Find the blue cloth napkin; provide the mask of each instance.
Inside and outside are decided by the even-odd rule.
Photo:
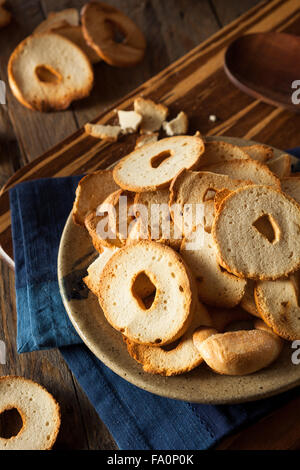
[[[156,396],[130,384],[115,374],[96,358],[83,344],[69,321],[60,297],[57,279],[57,256],[60,237],[67,217],[72,207],[76,187],[80,176],[66,178],[46,179],[22,183],[10,190],[10,199],[15,266],[17,309],[17,348],[19,353],[59,347],[64,358],[102,419],[109,429],[120,449],[141,450],[185,450],[206,449],[216,444],[220,439],[244,425],[248,425],[298,394],[298,388],[275,397],[241,405],[221,406],[197,405]],[[300,157],[300,148],[290,152]],[[295,166],[294,171],[300,171],[300,162]]]

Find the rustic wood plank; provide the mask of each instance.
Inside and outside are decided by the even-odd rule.
[[[73,380],[70,372],[57,351],[28,354],[20,356],[16,354],[15,340],[16,334],[16,323],[14,277],[12,272],[1,259],[0,264],[0,340],[5,341],[7,349],[7,362],[5,366],[0,366],[0,375],[21,375],[32,378],[47,387],[62,404],[63,425],[57,444],[58,448],[88,448],[89,444],[83,424],[80,419],[79,405]],[[8,106],[1,104],[0,109],[0,182],[2,183],[24,163],[23,154],[21,154],[9,119]],[[75,435],[70,434],[69,429],[74,429]],[[72,405],[68,407],[67,396]]]
[[[62,426],[56,448],[68,449],[95,449],[116,448],[113,440],[74,378],[61,357],[58,351],[48,351],[18,356],[15,352],[15,344],[6,340],[8,351],[15,353],[13,359],[4,367],[0,368],[0,374],[19,374],[32,378],[38,382],[43,384],[56,396],[62,407]],[[0,183],[5,182],[20,166],[26,162],[28,154],[34,156],[36,147],[37,155],[42,151],[41,142],[45,142],[47,147],[51,146],[63,136],[75,130],[77,124],[71,112],[50,115],[38,115],[12,102],[16,100],[8,95],[8,105],[0,107],[0,135],[2,141],[0,150],[1,160]],[[25,7],[34,20],[34,26],[42,19],[39,2],[32,2]],[[2,318],[2,322],[7,321],[7,333],[4,338],[15,338],[15,328],[12,334],[12,326],[11,322],[15,323],[15,317],[9,316],[6,320]],[[26,128],[17,133],[22,150],[21,156],[9,117],[9,113],[17,130],[26,123]],[[12,12],[18,20],[21,15],[22,9],[16,5]],[[0,289],[1,298],[6,299],[9,291],[3,291],[2,285]],[[31,135],[36,135],[35,130],[39,131],[40,139],[32,139]],[[14,298],[14,289],[12,284],[10,291],[12,298]],[[1,260],[0,269],[7,269]],[[4,317],[5,312],[1,311],[0,316]],[[22,24],[21,28],[22,34],[25,29]],[[28,26],[27,17],[24,26]],[[11,103],[11,112],[7,109]],[[45,127],[41,127],[41,119]]]
[[[281,146],[294,145],[297,140],[297,133],[291,138],[290,133],[286,139],[286,131],[278,134],[278,128],[274,133],[274,119],[281,125],[282,121],[292,123],[294,129],[299,123],[299,117],[292,114],[255,101],[235,88],[225,77],[222,68],[222,61],[224,50],[227,44],[238,35],[245,32],[271,28],[281,30],[286,23],[288,32],[293,26],[299,27],[299,10],[293,1],[284,2],[276,0],[268,3],[255,14],[239,18],[235,24],[229,26],[194,50],[184,58],[175,63],[126,97],[122,104],[122,108],[131,107],[134,96],[139,94],[150,95],[155,99],[159,99],[172,106],[173,113],[184,107],[191,117],[191,130],[200,129],[205,133],[212,134],[229,133],[236,135],[260,138],[261,129],[267,130],[266,142]],[[20,172],[9,181],[7,187],[17,181],[21,181],[25,177],[35,177],[44,175],[48,171],[52,174],[63,175],[87,170],[90,164],[92,170],[96,165],[96,159],[100,167],[112,151],[117,154],[124,150],[124,142],[130,138],[111,146],[88,137],[80,131],[72,138],[60,144]],[[112,122],[114,118],[113,107],[107,113],[100,116],[101,122]],[[219,119],[214,125],[208,119],[210,113],[216,113]],[[97,156],[102,149],[101,159]],[[276,140],[280,137],[280,145]],[[287,20],[282,19],[286,14]]]
[[[140,85],[152,76],[160,71],[172,61],[177,59],[185,53],[218,30],[218,25],[207,1],[194,3],[191,10],[189,0],[181,0],[174,5],[173,0],[166,0],[162,2],[158,0],[129,0],[125,2],[118,0],[110,0],[106,2],[119,8],[136,22],[145,34],[148,46],[144,60],[133,68],[123,68],[111,67],[102,61],[94,66],[95,84],[90,96],[86,99],[72,104],[76,119],[80,127],[85,123],[109,109],[112,103],[118,101],[131,90]],[[45,14],[51,11],[57,11],[71,5],[79,9],[86,2],[82,0],[71,1],[65,0],[40,0]],[[197,17],[202,19],[201,24],[196,20]]]
[[[16,311],[14,289],[14,272],[1,260],[0,265],[0,339],[6,343],[7,352],[5,365],[0,365],[0,375],[18,375],[30,378],[45,386],[55,397],[59,402],[61,406],[62,416],[62,426],[56,446],[56,448],[73,449],[88,449],[88,444],[87,439],[81,416],[80,409],[75,390],[71,374],[57,350],[47,351],[41,351],[34,353],[18,355],[16,352],[15,340],[16,336]]]
[[[18,170],[23,162],[21,153],[8,115],[8,109],[7,105],[0,105],[0,163],[1,161],[0,170],[0,188],[6,183],[8,179],[14,172]]]
[[[76,117],[75,121],[70,119],[69,113],[53,113],[49,123],[49,115],[39,114],[38,130],[41,134],[42,139],[48,143],[51,139],[51,145],[55,144],[59,138],[57,131],[67,134],[72,133],[74,123],[78,122],[82,124],[110,105],[113,99],[119,98],[135,86],[139,84],[169,63],[170,59],[165,50],[164,42],[158,33],[160,24],[153,15],[149,15],[151,8],[151,3],[132,1],[126,5],[127,13],[131,15],[133,11],[139,13],[143,20],[145,28],[151,33],[152,39],[151,43],[155,44],[150,48],[151,56],[149,62],[149,53],[146,61],[135,68],[134,78],[132,81],[132,71],[113,68],[103,63],[96,66],[96,83],[99,82],[100,87],[95,87],[91,97],[82,103],[73,104],[73,108]],[[31,118],[33,113],[16,104],[20,108],[19,113],[15,113],[15,105],[12,112],[14,122],[20,127],[26,121],[26,129],[20,128],[19,137],[26,149],[25,154],[33,150],[31,144],[30,137],[34,131],[36,122],[32,123]],[[32,23],[34,26],[51,11],[72,7],[80,8],[85,1],[70,2],[66,1],[41,1],[41,11],[36,5],[35,1],[33,5],[36,9],[36,14],[33,15],[34,19]],[[99,428],[99,418],[87,402],[83,394],[80,401],[82,407],[85,403],[85,413],[89,410],[89,426],[85,431],[93,430]],[[107,447],[115,448],[113,442],[102,425],[102,440],[105,434],[104,444]],[[95,448],[96,443],[95,438],[88,435],[89,445]],[[51,131],[49,135],[44,136],[40,125]],[[14,9],[17,17],[21,14],[20,7]],[[216,27],[206,32],[206,37],[215,31]],[[40,145],[39,139],[35,144],[39,149]],[[26,119],[30,115],[29,124]],[[119,7],[118,2],[113,2]],[[38,152],[33,151],[33,156]],[[26,33],[30,32],[29,27]],[[77,390],[78,395],[81,390]],[[59,119],[55,120],[57,115]],[[28,129],[29,125],[33,127]],[[28,26],[27,17],[26,24]]]
[[[300,398],[292,400],[284,406],[246,429],[235,435],[226,438],[217,448],[219,450],[281,450],[287,449],[292,450],[296,450],[300,449]]]
[[[240,1],[232,0],[226,0],[226,3],[222,0],[210,0],[211,5],[214,11],[221,26],[224,26],[231,22],[242,14],[255,6],[260,3],[260,0],[238,0]]]
[[[71,133],[75,131],[77,127],[76,121],[71,110],[60,112],[47,113],[47,114],[29,110],[22,106],[15,98],[10,91],[9,86],[7,86],[7,102],[10,118],[17,138],[21,146],[24,161],[29,162]],[[7,3],[13,15],[13,20],[11,24],[0,31],[0,43],[5,44],[5,48],[1,48],[0,63],[0,78],[7,83],[7,64],[10,55],[18,43],[31,33],[35,26],[45,18],[38,0],[30,0],[25,2],[21,0],[16,0]]]
[[[284,2],[279,0],[271,2],[238,20],[237,26],[230,25],[226,30],[221,32],[191,53],[185,58],[139,89],[137,93],[148,94],[171,105],[173,114],[183,107],[192,116],[191,125],[193,130],[199,128],[210,134],[225,133],[232,135],[258,137],[263,141],[280,146],[291,146],[297,143],[297,131],[299,124],[293,115],[255,101],[239,92],[225,79],[220,66],[222,53],[226,44],[238,34],[245,32],[249,28],[282,28],[286,22],[291,33],[299,30],[299,11],[293,10],[291,1]],[[13,343],[8,347],[12,358],[7,369],[0,369],[0,374],[14,371],[38,379],[38,369],[42,368],[41,380],[57,397],[63,387],[62,400],[71,402],[74,408],[65,408],[64,416],[74,415],[75,425],[70,421],[57,444],[58,448],[114,448],[111,438],[106,432],[105,428],[93,428],[93,434],[87,432],[79,434],[80,438],[76,441],[77,429],[86,426],[90,413],[94,413],[81,390],[71,386],[72,377],[68,378],[68,369],[62,369],[60,356],[55,352],[42,352],[16,356]],[[93,139],[87,137],[79,131],[76,138],[70,138],[42,157],[11,179],[9,185],[23,179],[52,174],[73,174],[104,166],[126,152],[134,144],[134,138],[125,139],[113,147],[100,144]],[[163,41],[160,35],[160,22],[169,16],[169,11],[158,0],[135,2],[130,0],[129,5],[133,8],[132,17],[139,23],[139,16],[154,27],[153,39],[159,38],[160,49],[154,50],[157,55],[149,66],[151,75],[160,59],[165,66],[177,49],[173,45],[172,26],[163,25]],[[14,99],[9,97],[9,106],[13,125],[20,142],[25,162],[27,152],[33,147],[32,155],[39,154],[38,145],[43,149],[48,148],[63,130],[64,121],[48,120],[57,129],[57,134],[45,135],[48,145],[41,141],[43,130],[38,136],[39,142],[32,142],[27,138],[23,147],[24,132],[12,105]],[[15,318],[10,313],[16,309],[12,300],[13,284],[8,288],[6,279],[13,274],[1,263],[0,297],[3,301],[0,306],[3,317],[3,332],[5,337],[15,338],[15,331],[8,323],[8,317],[14,324]],[[190,40],[196,40],[201,28],[196,29],[197,33],[193,36],[194,21],[193,8],[187,12],[188,1],[177,2],[184,10],[177,15],[183,20],[181,41],[186,41],[186,49]],[[296,436],[298,429],[293,433],[294,419],[293,407],[286,409],[289,416],[285,437],[279,433],[272,437],[278,448],[294,448],[300,445]],[[82,102],[79,107],[74,106],[74,130],[77,121],[81,124],[99,113]],[[0,197],[0,225],[9,240],[9,212],[1,210],[8,205],[7,191]],[[255,430],[251,430],[248,438],[239,437],[232,446],[238,448],[248,448],[255,439]],[[40,120],[39,124],[34,121],[29,127],[33,131],[43,124],[43,115],[38,114]],[[217,114],[218,120],[214,126],[207,120],[210,113]],[[124,91],[114,90],[108,87],[112,97],[124,95]],[[279,414],[275,421],[265,422],[274,427],[285,416]],[[71,428],[75,433],[74,441],[64,436]],[[100,112],[109,108],[112,101],[100,104]],[[124,101],[123,106],[130,106],[134,92]],[[113,119],[113,112],[102,116],[103,121]],[[261,423],[261,436],[265,436],[267,426]],[[220,18],[219,2],[214,2],[215,10]],[[194,72],[198,60],[198,67],[202,66],[200,75]],[[12,165],[18,166],[20,160],[15,156]],[[41,17],[36,8],[34,15],[36,20]],[[66,389],[59,384],[61,380],[66,381]],[[175,21],[176,13],[172,11],[171,22]],[[76,2],[65,2],[65,6],[73,6]],[[146,65],[142,72],[148,78]],[[4,67],[0,59],[0,75]],[[210,20],[212,24],[217,24],[217,18]],[[30,1],[30,6],[36,7],[36,2]],[[99,152],[103,153],[103,160],[99,158]],[[19,7],[22,3],[17,0],[15,4]],[[123,87],[121,78],[118,87]],[[120,2],[109,2],[118,6]],[[240,0],[239,5],[248,3]],[[9,166],[5,175],[10,174]],[[225,3],[236,3],[231,0]],[[203,54],[199,59],[198,52]],[[61,113],[53,113],[56,117]],[[156,16],[153,20],[153,10]],[[170,93],[170,87],[175,90]],[[100,73],[99,80],[103,79]],[[215,63],[214,56],[218,59]],[[179,74],[182,81],[178,80]],[[57,358],[51,354],[57,354]]]
[[[249,13],[241,17],[234,23],[228,26],[185,56],[151,79],[126,97],[120,105],[124,108],[131,107],[134,96],[142,94],[170,105],[173,113],[181,109],[186,110],[191,120],[190,132],[199,129],[206,134],[221,134],[252,138],[284,148],[296,145],[298,139],[296,130],[300,123],[300,117],[254,100],[236,89],[225,76],[222,67],[224,50],[229,43],[240,34],[270,29],[292,31],[299,28],[300,17],[298,5],[291,0],[287,1],[274,0],[270,2],[263,2],[262,7],[256,7]],[[113,146],[95,140],[78,131],[73,138],[69,138],[22,170],[16,173],[12,179],[8,181],[7,188],[16,182],[25,179],[52,175],[61,176],[72,174],[78,174],[107,166],[129,150],[133,144],[132,137],[125,138]],[[11,252],[9,214],[7,207],[8,199],[7,192],[4,192],[0,200],[1,246]],[[99,117],[101,122],[113,122],[115,105]],[[217,115],[218,121],[213,125],[208,118],[211,113]]]
[[[20,375],[34,380],[43,385],[53,394],[60,404],[62,415],[62,426],[54,449],[99,449],[112,449],[117,448],[110,434],[83,392],[57,350],[43,351],[18,355],[16,351],[15,339],[16,335],[16,313],[13,271],[2,260],[0,262],[0,339],[6,343],[7,352],[6,365],[0,365],[0,375]]]
[[[112,449],[116,448],[114,441],[84,394],[60,358],[59,354],[55,351],[29,354],[17,356],[14,343],[9,342],[8,347],[11,359],[0,372],[4,374],[9,373],[24,375],[32,378],[45,385],[63,405],[63,425],[56,448],[71,448]],[[20,166],[45,149],[60,140],[63,135],[71,133],[76,126],[76,120],[71,117],[72,111],[68,112],[47,114],[34,113],[22,107],[10,94],[8,89],[8,106],[1,107],[1,118],[5,108],[6,114],[3,123],[3,157],[9,153],[8,169],[3,158],[0,176],[3,182]],[[169,63],[170,59],[166,51],[165,45],[158,34],[160,23],[150,16],[151,4],[144,2],[145,13],[138,2],[132,2],[129,6],[130,12],[132,4],[139,11],[157,44],[151,48],[153,52],[148,68],[145,63],[139,67],[138,73],[134,73],[134,81],[128,71],[124,87],[124,71],[111,68],[107,66],[105,72],[101,70],[95,73],[101,78],[105,74],[105,87],[102,86],[100,99],[94,94],[88,104],[80,105],[77,114],[75,109],[75,115],[81,123],[95,116],[96,112],[93,108],[93,103],[99,103],[100,109],[104,109],[116,96],[120,97],[130,89],[143,81]],[[1,56],[1,77],[6,78],[6,66],[9,54],[18,42],[31,32],[32,27],[39,23],[49,11],[80,5],[85,2],[43,2],[31,1],[26,6],[26,11],[24,16],[23,4],[16,2],[12,9],[18,28],[18,35],[8,33],[7,54]],[[15,338],[15,317],[7,316],[3,310],[2,315],[3,324],[7,321],[5,338]],[[22,149],[22,155],[17,155],[17,148],[12,126],[8,118],[8,112],[11,118]],[[1,261],[0,268],[7,269]],[[105,97],[104,104],[102,98],[102,92]],[[207,36],[213,32],[207,30]],[[13,288],[9,291],[14,296]],[[5,295],[0,298],[6,298],[8,290]],[[0,294],[3,289],[0,284]],[[64,387],[59,384],[64,381]],[[74,430],[71,434],[68,429]],[[110,83],[115,83],[113,88]],[[32,135],[36,136],[33,141]]]
[[[218,23],[212,13],[210,5],[208,1],[200,2],[192,2],[184,0],[177,0],[175,9],[173,0],[166,0],[162,2],[159,0],[152,1],[160,26],[160,30],[161,38],[159,38],[160,42],[163,40],[167,47],[167,50],[170,61],[174,61],[181,57],[187,52],[209,37],[219,29]]]
[[[2,299],[0,311],[0,339],[5,340],[7,348],[7,364],[0,367],[0,375],[6,374],[21,375],[31,378],[46,386],[58,400],[62,408],[62,427],[55,448],[68,449],[81,449],[114,447],[114,442],[105,429],[95,411],[79,387],[58,351],[45,351],[37,353],[17,355],[15,344],[16,330],[15,325],[16,319],[14,299],[15,298],[13,273],[8,271],[8,267],[0,260],[1,281],[0,286],[0,298]],[[19,113],[14,106],[14,98],[10,98],[8,89],[8,105],[0,105],[0,181],[1,185],[22,165],[28,161],[27,153],[35,150],[31,143],[38,146],[40,141],[33,139],[23,130],[17,134],[19,139],[20,152],[10,119],[16,124],[21,125],[18,120],[20,114],[27,124],[28,118],[23,116],[34,114],[21,107]],[[61,138],[61,135],[50,135],[41,128],[40,132],[41,139],[51,145]],[[26,6],[34,19],[40,14],[39,2],[30,2]],[[107,436],[104,445],[100,439],[92,441],[91,437],[97,428],[102,436]],[[32,123],[29,116],[29,122],[34,130],[41,127],[39,118]],[[16,20],[21,16],[16,4],[13,10]],[[75,119],[72,117],[72,127],[68,127],[68,134],[74,130]],[[67,132],[67,117],[62,115],[65,125],[64,132]],[[62,124],[62,118],[55,121],[58,129]],[[1,53],[1,65],[3,70],[4,59]],[[87,422],[91,422],[91,428],[87,427]],[[25,134],[27,140],[21,140]],[[37,154],[42,150],[37,147]],[[25,29],[22,24],[22,34]],[[51,139],[47,141],[47,135]],[[15,34],[12,40],[16,39]],[[8,48],[10,47],[10,38]]]

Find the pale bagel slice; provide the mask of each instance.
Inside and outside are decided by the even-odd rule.
[[[28,37],[19,44],[10,57],[8,65],[8,77],[10,86],[15,97],[26,107],[41,111],[60,110],[68,108],[71,102],[88,96],[92,88],[94,79],[92,66],[87,57],[81,49],[66,38],[52,32],[35,34]]]
[[[60,409],[58,404],[51,394],[42,386],[28,379],[22,377],[8,376],[0,377],[0,414],[7,410],[16,409],[19,413],[23,422],[23,426],[17,435],[7,439],[0,437],[0,450],[48,450],[52,448],[56,440],[60,426]]]
[[[101,58],[97,54],[86,42],[84,38],[81,25],[74,26],[68,25],[63,25],[55,29],[55,33],[65,37],[71,41],[79,47],[86,55],[92,64],[95,64],[101,61]]]
[[[155,191],[137,193],[134,200],[134,208],[135,214],[139,216],[139,222],[135,229],[140,229],[141,235],[141,239],[151,239],[169,245],[175,250],[179,250],[182,239],[182,232],[176,228],[170,214],[169,205],[168,206],[170,196],[169,189],[166,188]]]
[[[98,55],[86,42],[84,38],[81,25],[79,23],[79,14],[78,10],[74,8],[70,8],[57,12],[50,12],[45,20],[42,22],[35,28],[34,33],[39,33],[53,31],[65,37],[70,40],[78,46],[88,57],[92,64],[99,62],[101,59]]]
[[[119,189],[111,194],[97,207],[97,209],[90,212],[85,219],[85,226],[91,237],[94,246],[97,251],[101,252],[103,247],[111,248],[125,246],[130,225],[134,218],[130,214],[130,207],[133,203],[133,195],[122,190],[123,189]]]
[[[132,66],[141,61],[144,55],[146,43],[143,33],[133,21],[118,9],[103,2],[95,1],[90,1],[84,5],[81,11],[81,16],[83,32],[86,41],[104,61],[111,65],[121,67],[127,67]],[[122,41],[115,40],[116,32],[120,33],[125,37]]]
[[[240,303],[240,305],[244,310],[248,312],[252,315],[257,317],[260,318],[261,316],[257,309],[254,296],[255,282],[255,281],[248,279],[247,282],[244,295]]]
[[[225,189],[234,190],[251,184],[251,180],[241,180],[233,179],[227,175],[213,173],[206,171],[193,171],[184,169],[178,173],[172,181],[170,188],[170,206],[174,203],[182,205],[190,203],[202,203],[214,198],[216,192]]]
[[[81,225],[85,225],[85,219],[89,213],[97,208],[110,194],[119,189],[118,185],[115,182],[112,175],[112,170],[100,170],[87,175],[80,180],[77,187],[75,201],[74,201],[72,214],[74,223]]]
[[[97,296],[99,291],[99,281],[102,274],[104,268],[107,263],[112,256],[119,248],[115,247],[116,248],[108,248],[106,246],[96,259],[89,265],[87,269],[88,275],[82,279],[92,293]]]
[[[152,191],[167,187],[175,176],[181,169],[186,168],[190,169],[194,167],[201,157],[204,147],[202,139],[198,137],[190,136],[177,136],[163,139],[153,143],[148,144],[135,150],[121,160],[116,166],[113,171],[114,178],[117,184],[122,188],[137,192]]]
[[[191,322],[194,308],[193,291],[193,280],[181,257],[172,249],[164,245],[151,241],[144,240],[122,248],[113,255],[104,268],[100,281],[99,290],[99,298],[100,304],[109,323],[132,341],[137,343],[157,346],[170,343],[182,335],[187,329]],[[145,273],[156,288],[156,295],[150,308],[146,308],[141,298],[135,292],[135,282],[141,273]]]
[[[284,338],[291,341],[300,339],[300,308],[298,302],[299,278],[298,279],[299,274],[297,272],[296,275],[292,275],[287,279],[279,279],[275,281],[261,281],[256,284],[255,291],[255,301],[258,310],[265,322],[273,329],[275,333]]]
[[[269,168],[278,178],[282,178],[290,175],[291,173],[291,166],[292,160],[290,155],[288,154],[283,154],[268,161],[266,164]]]
[[[99,282],[104,268],[108,261],[119,248],[110,248],[104,247],[102,252],[93,262],[88,268],[88,275],[82,279],[84,282],[94,295],[98,296],[99,292]],[[135,291],[139,297],[143,300],[150,296],[154,292],[155,288],[147,276],[143,274],[141,274],[136,281],[135,287]]]
[[[181,246],[180,253],[187,264],[193,273],[195,277],[197,285],[199,299],[205,303],[212,306],[230,308],[235,306],[240,302],[244,295],[246,284],[246,280],[237,277],[225,270],[221,268],[217,260],[217,250],[214,244],[212,235],[206,231],[202,225],[198,225],[183,241]]]
[[[251,158],[252,159],[256,160],[262,163],[265,163],[272,158],[273,158],[274,152],[272,148],[265,145],[259,144],[253,144],[255,145],[247,146],[243,146],[242,148]]]
[[[295,176],[291,176],[289,177],[285,177],[281,179],[281,183],[282,191],[291,197],[299,204],[300,204],[300,177]]]
[[[169,202],[171,215],[174,221],[175,225],[181,228],[184,235],[187,235],[200,221],[199,219],[205,218],[204,224],[209,231],[211,228],[211,223],[208,223],[208,219],[211,219],[211,212],[210,207],[215,198],[216,194],[223,189],[234,190],[252,184],[251,181],[246,181],[233,179],[226,175],[218,174],[206,171],[194,171],[183,169],[175,177],[172,181],[170,187],[170,197]],[[212,215],[214,216],[214,210]]]
[[[62,26],[79,26],[79,13],[77,9],[73,8],[69,8],[56,12],[49,12],[47,18],[43,21],[34,29],[33,33],[41,33],[50,31]]]
[[[236,145],[231,144],[227,142],[219,141],[210,141],[205,143],[205,150],[198,167],[200,169],[214,164],[221,163],[225,161],[238,160],[245,160],[249,159],[249,155],[244,148]]]
[[[96,251],[101,254],[103,252],[104,248],[112,248],[110,249],[116,248],[120,245],[117,244],[109,243],[105,244],[103,242],[103,237],[100,237],[97,232],[97,226],[100,221],[103,218],[96,215],[96,210],[92,211],[86,216],[84,225],[89,234],[91,238],[92,243]]]
[[[126,338],[125,340],[128,352],[133,359],[143,365],[143,371],[153,374],[159,374],[165,376],[173,376],[186,373],[197,367],[203,361],[201,355],[194,345],[192,339],[195,329],[202,325],[210,326],[211,321],[207,311],[203,305],[199,303],[196,308],[193,320],[190,326],[184,335],[177,341],[166,348],[162,347],[147,346],[134,343]]]
[[[127,245],[141,240],[152,240],[158,243],[161,243],[169,246],[176,251],[179,251],[182,240],[182,238],[175,238],[176,233],[176,229],[172,220],[170,222],[170,237],[165,236],[161,238],[154,237],[153,234],[148,226],[144,226],[141,219],[139,217],[134,223],[128,235],[126,242]]]
[[[235,179],[251,181],[252,183],[264,185],[269,186],[273,186],[279,189],[280,187],[280,181],[265,164],[263,164],[255,160],[250,159],[246,160],[236,160],[220,162],[216,164],[206,167],[207,172],[208,171],[227,175]]]
[[[218,251],[219,261],[224,268],[238,276],[254,279],[269,280],[280,278],[298,269],[300,264],[300,206],[292,199],[283,193],[271,187],[256,185],[239,189],[231,193],[222,201],[214,221],[212,232]]]

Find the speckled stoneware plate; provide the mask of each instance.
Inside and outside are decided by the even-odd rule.
[[[143,371],[141,366],[130,357],[120,334],[109,325],[104,316],[96,297],[84,286],[82,279],[86,274],[86,268],[97,257],[87,232],[81,227],[74,225],[70,214],[66,223],[61,240],[58,259],[58,275],[61,294],[67,312],[76,330],[90,350],[106,365],[121,377],[141,388],[162,396],[192,402],[217,404],[242,402],[264,398],[281,392],[300,384],[300,366],[293,365],[291,361],[292,350],[290,343],[286,343],[284,350],[278,360],[272,366],[251,375],[242,377],[230,376],[224,376],[216,374],[203,364],[189,373],[174,377],[165,377],[148,374]],[[224,140],[241,145],[248,145],[254,142],[230,138],[218,137],[213,140]],[[276,156],[284,152],[275,149]]]

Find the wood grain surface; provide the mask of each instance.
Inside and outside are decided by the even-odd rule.
[[[134,137],[130,136],[113,145],[104,144],[86,135],[80,128],[87,121],[114,122],[114,108],[130,108],[134,97],[140,93],[170,105],[171,115],[184,108],[190,117],[190,132],[197,130],[210,135],[221,134],[250,138],[282,148],[288,148],[299,144],[300,116],[253,99],[236,89],[225,76],[222,66],[224,50],[233,39],[247,32],[274,30],[300,34],[300,2],[296,0],[261,2],[246,0],[205,0],[201,1],[187,0],[106,0],[109,4],[119,7],[139,24],[146,36],[148,47],[144,61],[133,69],[117,69],[100,62],[95,68],[95,86],[90,97],[74,104],[67,111],[45,114],[30,111],[21,106],[7,90],[7,105],[0,106],[0,182],[3,186],[0,202],[0,242],[5,252],[12,258],[8,193],[8,189],[19,181],[46,176],[61,176],[82,173],[104,167],[119,158],[134,145]],[[8,352],[6,366],[0,366],[0,374],[20,374],[36,380],[46,386],[61,403],[63,424],[56,447],[62,449],[115,449],[116,445],[57,351],[48,351],[17,355],[15,346],[16,318],[13,272],[5,262],[0,262],[1,275],[0,280],[0,338],[6,342]],[[272,448],[276,449],[299,448],[299,398],[253,426],[225,440],[219,448],[240,449]],[[6,69],[8,58],[14,47],[51,11],[73,6],[79,7],[85,2],[78,0],[14,0],[6,2],[14,17],[13,23],[0,32],[0,79],[7,81]],[[218,116],[215,124],[209,121],[210,113]]]

